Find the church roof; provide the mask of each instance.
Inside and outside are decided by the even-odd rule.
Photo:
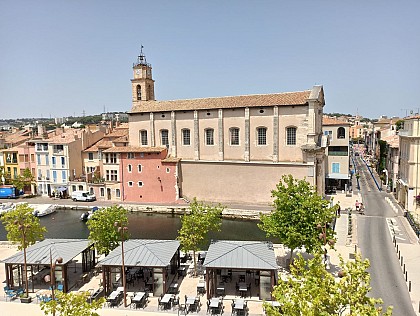
[[[279,93],[271,94],[246,95],[193,99],[158,101],[141,101],[133,102],[133,107],[129,113],[159,112],[170,111],[195,110],[226,109],[233,108],[256,107],[272,106],[303,105],[307,104],[308,100],[312,95],[311,94],[312,90],[307,90],[306,91]]]

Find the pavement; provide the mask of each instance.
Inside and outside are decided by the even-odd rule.
[[[347,209],[354,209],[355,201],[362,200],[361,195],[356,193],[348,194],[338,192],[328,197],[333,204],[340,203],[341,209],[341,214],[337,219],[335,227],[337,242],[334,248],[336,249],[328,251],[330,258],[330,272],[335,274],[339,271],[338,267],[340,260],[340,256],[346,261],[352,259],[356,251],[360,251],[357,245],[357,217],[362,215],[358,215],[353,212],[352,219],[352,229],[350,234],[348,228],[348,214]],[[395,250],[398,244],[398,251],[395,252],[396,259],[401,261],[397,256],[403,257],[403,264],[401,268],[401,273],[404,273],[404,264],[407,275],[407,287],[411,285],[411,290],[410,294],[414,309],[418,311],[420,300],[420,271],[418,268],[418,264],[420,257],[420,246],[414,233],[405,218],[399,220],[398,225],[404,225],[404,227],[410,234],[410,243],[400,243],[396,234]],[[21,304],[18,299],[13,301],[6,301],[4,297],[0,297],[0,315],[44,315],[35,299],[31,304]],[[141,311],[123,307],[113,308],[104,307],[98,313],[105,316],[112,315],[132,315],[141,313],[145,315],[156,316],[162,316],[162,314],[178,314],[177,310],[163,311],[157,310],[157,298],[151,298],[147,307]],[[186,295],[195,295],[196,289],[197,279],[191,276],[187,276],[181,283],[179,297]],[[6,242],[0,243],[0,260],[9,257],[17,251],[16,247],[11,245]],[[254,298],[248,303],[250,315],[264,315],[262,307],[262,302]],[[278,261],[281,264],[288,255],[288,250],[281,245],[275,245],[275,249]],[[85,284],[79,288],[80,291],[98,288],[100,281],[100,275],[91,279],[90,282]],[[0,264],[0,280],[5,280],[5,276],[4,265]],[[230,300],[226,300],[225,307],[225,314],[230,314]],[[206,315],[205,306],[205,298],[201,298],[204,307],[198,314]],[[43,199],[35,201],[31,199],[30,203],[42,202]],[[397,224],[394,228],[394,233],[398,234],[398,229]],[[72,201],[64,200],[67,204]],[[389,234],[393,234],[391,228]]]

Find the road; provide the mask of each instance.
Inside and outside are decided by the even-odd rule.
[[[398,225],[403,214],[397,214],[384,199],[387,193],[379,190],[362,158],[356,155],[355,162],[358,174],[360,174],[359,183],[366,215],[358,215],[358,243],[362,253],[363,257],[368,258],[371,264],[370,270],[371,278],[372,296],[382,298],[384,302],[384,306],[394,306],[393,315],[398,316],[405,316],[416,315],[413,309],[411,301],[404,277],[393,245],[389,226],[393,224],[399,227],[400,235],[400,242],[410,242],[407,234],[406,234],[402,225]],[[356,192],[357,192],[356,186],[353,186]]]

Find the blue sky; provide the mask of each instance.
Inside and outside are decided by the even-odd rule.
[[[402,116],[411,110],[417,113],[420,103],[416,95],[420,88],[420,18],[420,1],[298,1],[198,1],[59,1],[18,1],[1,0],[0,8],[0,118],[51,117],[98,114],[104,111],[129,111],[131,107],[131,92],[132,64],[136,59],[142,43],[148,62],[152,63],[156,100],[182,99],[308,90],[317,83],[324,86],[326,101],[324,112],[355,113],[375,119],[381,115]]]

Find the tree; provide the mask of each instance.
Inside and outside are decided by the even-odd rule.
[[[40,306],[45,315],[49,315],[58,312],[62,316],[100,316],[95,310],[101,309],[105,302],[105,298],[100,298],[97,300],[88,301],[90,296],[89,292],[74,292],[64,293],[60,291],[56,291],[56,300],[52,300],[48,302],[41,302]]]
[[[323,199],[307,181],[294,179],[292,175],[284,175],[276,187],[278,189],[271,191],[274,198],[274,210],[269,214],[261,214],[260,219],[259,228],[266,232],[267,236],[277,237],[281,243],[291,249],[290,260],[290,264],[292,261],[293,251],[297,248],[305,247],[308,252],[315,250],[319,250],[325,242],[333,239],[335,233],[328,225],[335,216],[337,206],[331,207],[329,201]]]
[[[193,202],[190,205],[190,212],[181,217],[181,227],[178,231],[178,235],[177,239],[180,241],[182,249],[186,252],[192,250],[194,259],[194,271],[196,275],[196,258],[195,254],[206,239],[209,231],[220,231],[221,223],[221,217],[224,207],[219,204],[215,206],[208,205],[198,201],[194,198]]]
[[[21,175],[20,175],[15,179],[12,180],[13,185],[19,190],[19,191],[24,189],[25,187],[29,186],[34,183],[34,177],[31,172],[29,168],[26,168]]]
[[[46,228],[40,225],[39,218],[35,217],[33,214],[34,209],[30,207],[27,203],[17,205],[15,209],[5,213],[1,220],[7,232],[7,239],[18,246],[18,250],[23,250],[24,254],[24,263],[25,291],[27,297],[28,295],[27,265],[26,262],[26,248],[32,245],[37,241],[43,239]]]
[[[87,223],[88,228],[90,232],[89,237],[90,241],[95,244],[95,247],[99,254],[107,254],[118,246],[121,238],[120,234],[114,226],[115,222],[122,223],[123,227],[128,225],[127,210],[120,206],[114,205],[107,208],[103,208],[95,212]],[[124,239],[128,239],[128,233],[125,233]]]
[[[273,297],[280,303],[282,315],[298,316],[305,315],[309,316],[316,315],[352,315],[356,316],[391,315],[393,309],[389,306],[384,314],[381,305],[383,300],[372,298],[367,296],[371,289],[370,284],[370,276],[367,270],[370,264],[368,259],[362,260],[360,255],[356,255],[355,261],[345,263],[340,257],[340,266],[342,270],[338,273],[342,276],[337,282],[333,275],[328,272],[322,262],[321,254],[317,253],[314,258],[306,262],[300,254],[291,267],[291,274],[285,278],[279,278],[278,285],[274,286]],[[263,303],[268,316],[280,315],[278,311],[269,304]]]

